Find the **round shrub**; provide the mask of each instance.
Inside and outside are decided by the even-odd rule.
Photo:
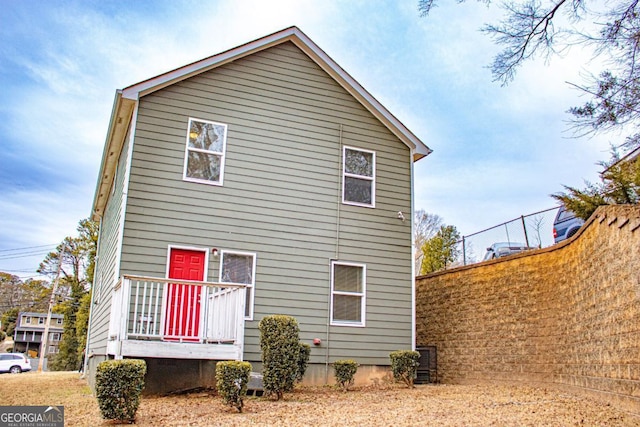
[[[351,385],[352,385],[354,381],[354,377],[357,371],[359,364],[353,360],[347,359],[349,360],[338,360],[333,363],[334,370],[334,374],[336,379],[337,384],[346,392]]]
[[[252,365],[248,362],[238,361],[223,361],[216,364],[216,387],[219,394],[229,406],[235,407],[241,413],[246,395]]]
[[[416,351],[406,350],[400,350],[390,353],[391,365],[393,376],[396,381],[402,381],[410,388],[414,387],[414,382],[419,364],[420,353]]]
[[[146,364],[144,360],[134,359],[126,359],[122,360],[108,360],[98,364],[96,375],[96,396],[102,417],[109,420],[133,422],[140,403],[142,391],[144,387],[144,377],[146,373]]]

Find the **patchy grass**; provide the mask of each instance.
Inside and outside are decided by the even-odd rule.
[[[574,425],[603,426],[639,426],[640,419],[588,399],[552,390],[526,387],[494,386],[429,385],[408,389],[398,385],[382,385],[378,387],[356,387],[346,393],[332,387],[302,387],[277,402],[266,398],[248,397],[242,414],[223,404],[222,399],[208,392],[162,397],[144,397],[137,413],[135,426],[234,426],[257,425],[280,426],[407,426],[426,425],[451,426],[570,426]],[[87,384],[74,372],[50,372],[0,376],[1,405],[63,405],[65,409],[65,426],[113,426],[119,424],[101,419],[96,400]]]

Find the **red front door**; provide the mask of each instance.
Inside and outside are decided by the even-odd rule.
[[[170,283],[168,287],[164,334],[166,340],[191,341],[199,341],[202,289],[201,285]],[[201,251],[172,248],[170,253],[168,278],[201,281],[205,280],[205,252]]]

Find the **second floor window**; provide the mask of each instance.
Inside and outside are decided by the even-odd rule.
[[[362,150],[348,147],[344,147],[343,152],[343,203],[368,207],[375,207],[375,152],[366,150]]]
[[[184,173],[183,178],[188,181],[198,182],[215,185],[223,185],[224,166],[227,132],[227,125],[208,121],[190,118],[189,120],[185,156]]]

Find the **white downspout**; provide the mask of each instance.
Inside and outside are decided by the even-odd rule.
[[[415,210],[414,177],[414,149],[410,149],[410,167],[411,189],[411,212],[410,216],[411,226],[411,277],[412,284],[411,297],[412,323],[411,344],[411,350],[415,351],[416,345],[416,280],[415,257],[416,253],[415,242],[415,233],[414,214]]]

